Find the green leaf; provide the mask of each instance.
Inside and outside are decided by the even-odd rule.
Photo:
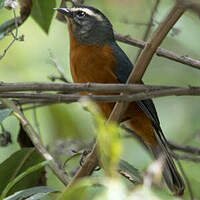
[[[0,0],[0,9],[2,9],[4,5],[4,1],[6,0]]]
[[[41,186],[39,187],[35,187],[24,190],[19,191],[8,197],[3,200],[16,200],[24,198],[30,199],[34,200],[39,199],[50,193],[55,192],[56,192],[56,190],[45,186]],[[31,196],[32,197],[28,198],[27,197]],[[37,195],[37,196],[34,195],[38,194]],[[39,198],[37,197],[41,197]]]
[[[37,164],[43,161],[44,160],[38,152],[33,148],[24,148],[20,150],[11,155],[7,160],[0,164],[0,172],[1,176],[0,181],[0,193],[2,193],[2,192],[6,186],[18,176],[24,172],[32,166]],[[37,185],[41,177],[41,173],[43,169],[34,172],[30,174],[25,177],[19,182],[15,184],[9,192],[8,195],[10,195],[18,191],[28,188],[33,187]]]
[[[84,200],[85,198],[87,188],[92,186],[92,183],[90,179],[86,178],[84,179],[82,179],[71,186],[70,188],[70,190],[67,186],[64,190],[61,194],[61,195],[57,196],[59,197],[55,199],[58,200]]]
[[[132,180],[134,180],[131,182],[136,182],[134,183],[139,184],[142,182],[142,179],[138,170],[133,166],[126,161],[122,160],[120,160],[119,165],[119,169],[123,171],[124,174],[127,174],[127,178],[128,177]]]
[[[50,193],[39,193],[37,194],[36,194],[28,198],[25,199],[27,200],[42,200],[40,199],[48,195]]]
[[[119,135],[119,127],[116,123],[112,122],[108,124],[105,124],[105,120],[100,116],[96,116],[97,126],[97,138],[98,146],[100,157],[100,161],[106,173],[110,176],[114,175],[116,171],[117,165],[118,164],[121,152],[121,147]]]
[[[54,12],[53,8],[57,7],[56,6],[56,1],[54,0],[34,0],[33,2],[33,6],[32,10],[31,15],[33,18],[39,25],[44,31],[46,33],[48,33],[49,29],[52,19]]]
[[[107,175],[111,176],[116,175],[116,171],[117,165],[120,159],[121,149],[120,139],[119,134],[120,129],[118,125],[114,122],[106,123],[105,119],[102,114],[99,110],[95,103],[94,103],[87,99],[82,99],[81,101],[82,105],[83,105],[93,114],[97,124],[97,135],[98,151],[101,164],[107,174]]]
[[[0,124],[7,116],[8,118],[9,114],[13,111],[10,109],[2,109],[4,110],[0,110]]]
[[[46,160],[47,161],[44,161],[29,168],[24,172],[17,176],[14,180],[10,181],[6,187],[3,191],[1,197],[1,199],[5,199],[3,198],[6,197],[7,193],[11,190],[11,188],[19,182],[26,176],[42,168],[50,162]]]

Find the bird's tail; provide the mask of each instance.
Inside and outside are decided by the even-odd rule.
[[[158,145],[157,143],[156,147],[150,147],[151,150],[155,158],[158,159],[161,157],[162,157],[164,162],[163,165],[163,176],[165,181],[169,188],[174,194],[175,195],[182,195],[184,192],[185,187],[184,182],[179,174],[177,169],[171,156],[168,149],[163,133],[159,134],[155,134],[157,135],[157,139]]]

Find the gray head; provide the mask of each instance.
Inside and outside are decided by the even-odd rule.
[[[110,43],[114,41],[114,36],[113,32],[112,25],[108,19],[97,9],[92,7],[86,6],[76,6],[78,7],[66,8],[57,8],[56,10],[66,16],[74,38],[80,42],[80,43],[84,43],[89,45],[93,45],[97,44],[100,45],[104,45]]]

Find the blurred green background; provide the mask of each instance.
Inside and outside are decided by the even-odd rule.
[[[47,36],[33,19],[29,18],[19,29],[19,34],[24,34],[25,42],[16,42],[9,50],[4,58],[0,62],[0,81],[9,82],[49,82],[48,76],[57,73],[57,72],[50,59],[49,48],[64,69],[67,79],[71,81],[71,77],[69,69],[69,44],[67,26],[53,18],[49,33]],[[43,142],[50,148],[55,146],[55,140],[66,140],[70,138],[79,139],[85,142],[91,142],[94,135],[94,126],[92,118],[90,114],[82,109],[78,102],[70,104],[64,104],[54,105],[37,109],[37,114]],[[200,97],[166,97],[154,99],[163,131],[168,139],[178,142],[199,147],[200,145],[200,113]],[[135,38],[142,39],[149,19],[155,0],[87,0],[85,4],[94,6],[100,9],[111,21],[115,31],[125,34],[129,34]],[[145,84],[188,86],[186,85],[200,86],[200,71],[196,69],[171,61],[167,59],[155,56],[143,78]],[[186,12],[176,25],[174,30],[169,34],[161,46],[180,55],[187,55],[196,59],[200,59],[200,43],[199,39],[200,31],[200,20],[193,12]],[[124,145],[123,158],[127,160],[134,166],[142,171],[146,168],[151,161],[149,154],[133,139],[125,138],[121,140]],[[19,125],[14,117],[10,117],[3,122],[6,129],[12,133],[12,137],[14,142],[5,148],[0,148],[0,163],[4,160],[11,154],[20,148],[15,141],[17,136]],[[188,178],[189,179],[196,198],[200,198],[199,188],[200,184],[199,163],[194,163],[187,161],[182,161],[183,167]],[[173,5],[173,0],[161,0],[154,22],[152,32]],[[138,48],[120,43],[119,43],[134,64]],[[12,17],[12,12],[2,9],[0,13],[0,25]],[[5,49],[11,40],[11,37],[6,36],[0,43],[0,54]],[[61,186],[49,172],[49,185],[60,188]],[[26,115],[34,126],[33,111],[25,111]],[[186,200],[188,194],[186,190]]]

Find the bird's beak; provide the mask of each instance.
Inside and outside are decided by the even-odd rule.
[[[73,15],[70,9],[68,8],[53,8],[56,10],[60,13],[70,18],[73,16]]]

